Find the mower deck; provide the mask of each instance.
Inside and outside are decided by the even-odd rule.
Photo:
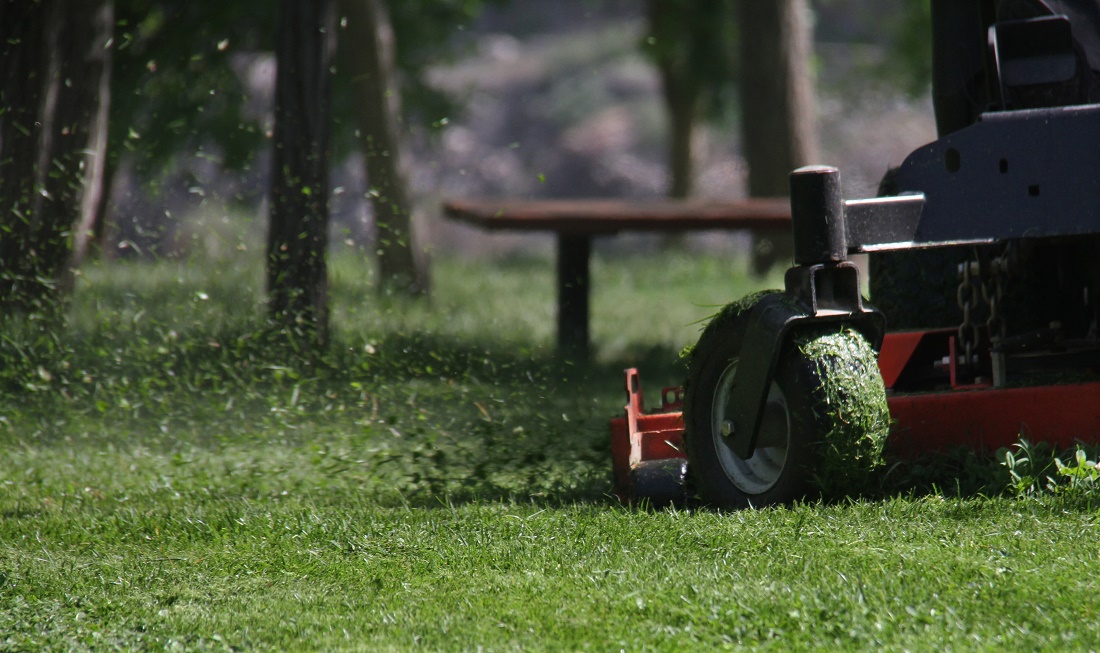
[[[953,351],[953,336],[947,331],[887,333],[880,352],[879,365],[888,393],[887,399],[892,423],[886,454],[897,459],[912,459],[926,453],[964,446],[987,454],[1016,443],[1019,438],[1049,443],[1058,448],[1068,448],[1077,442],[1100,443],[1100,382],[1064,383],[996,388],[979,378],[974,383],[960,384],[954,365],[944,362],[941,379],[914,379],[914,369],[928,370],[925,359],[943,348]],[[663,388],[659,410],[647,414],[638,370],[632,368],[625,371],[627,398],[624,415],[611,419],[611,442],[615,494],[623,501],[669,496],[669,484],[682,484],[686,468],[686,456],[683,447],[682,389]]]

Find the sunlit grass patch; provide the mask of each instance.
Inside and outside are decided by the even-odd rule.
[[[171,639],[191,648],[403,649],[418,645],[457,651],[473,647],[600,650],[606,646],[656,649],[781,647],[785,650],[956,647],[1087,649],[1099,634],[1092,619],[1096,582],[1074,570],[1095,568],[1096,515],[1036,502],[929,498],[825,507],[809,505],[727,515],[705,512],[639,512],[592,504],[547,505],[525,502],[439,503],[433,507],[377,506],[361,493],[315,496],[292,493],[266,499],[205,495],[163,496],[156,490],[136,490],[123,503],[99,498],[8,520],[0,557],[3,563],[1,628],[15,648],[115,643],[124,647],[165,647]],[[1047,580],[1052,574],[1063,579],[1054,590]]]
[[[369,263],[348,250],[333,260],[333,339],[324,355],[305,359],[288,344],[265,337],[259,261],[191,261],[93,266],[78,286],[68,327],[51,331],[39,322],[10,321],[0,354],[0,650],[187,649],[440,650],[777,649],[1086,649],[1097,641],[1097,511],[1095,496],[1065,492],[989,498],[946,487],[934,471],[892,468],[878,497],[729,514],[681,508],[661,512],[624,508],[611,498],[607,421],[623,409],[622,367],[640,364],[648,388],[682,381],[679,353],[723,303],[777,280],[752,280],[734,259],[670,255],[597,257],[593,265],[595,362],[567,366],[553,356],[553,269],[551,260],[436,261],[434,298],[425,304],[376,295],[370,285]],[[989,473],[976,459],[959,463],[959,473]]]

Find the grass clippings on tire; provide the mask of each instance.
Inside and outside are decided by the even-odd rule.
[[[871,489],[875,472],[884,465],[883,453],[889,430],[889,414],[881,375],[877,366],[877,357],[867,340],[848,326],[838,330],[834,327],[809,330],[795,334],[792,345],[798,347],[807,359],[818,367],[818,377],[831,380],[822,390],[814,410],[827,419],[818,421],[833,424],[832,431],[823,434],[819,446],[820,463],[816,482],[825,497],[837,497],[865,492]]]

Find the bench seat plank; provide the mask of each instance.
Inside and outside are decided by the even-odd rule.
[[[568,200],[463,199],[444,202],[444,212],[448,218],[472,224],[489,230],[548,231],[563,234],[592,235],[611,234],[621,231],[664,231],[677,232],[714,229],[722,230],[747,229],[760,232],[790,230],[790,205],[786,198],[755,198],[735,201],[701,200],[692,199],[614,200],[604,199]]]

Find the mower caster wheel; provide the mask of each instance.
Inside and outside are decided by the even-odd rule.
[[[754,452],[745,460],[734,451],[730,438],[735,421],[731,397],[748,320],[744,314],[755,302],[751,297],[727,307],[708,325],[692,353],[685,390],[684,412],[685,428],[684,442],[694,485],[702,502],[721,509],[760,507],[797,500],[813,492],[829,495],[858,492],[866,488],[871,470],[880,465],[889,422],[885,391],[876,361],[876,353],[862,334],[845,324],[808,325],[797,330],[784,342],[768,393]]]
[[[687,460],[681,458],[641,461],[631,470],[634,503],[646,501],[652,506],[657,507],[683,501],[686,496],[685,488],[688,465]]]

